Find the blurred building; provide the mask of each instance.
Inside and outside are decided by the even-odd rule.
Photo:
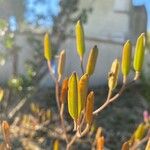
[[[88,16],[88,23],[84,27],[85,31],[86,43],[86,54],[84,64],[85,67],[89,51],[94,45],[98,45],[99,51],[98,61],[95,72],[91,80],[92,85],[98,85],[107,83],[107,77],[112,61],[116,58],[121,59],[122,47],[124,43],[127,39],[131,40],[134,46],[136,40],[139,34],[146,31],[146,14],[144,6],[134,7],[131,0],[110,0],[106,2],[106,0],[85,0],[87,1],[81,0],[81,6],[82,8],[91,6],[93,9],[92,13]],[[81,69],[79,68],[80,64],[79,63],[79,59],[76,52],[75,39],[74,37],[68,37],[68,39],[62,48],[66,48],[67,53],[70,58],[67,63],[67,70],[68,74],[76,69],[81,75]]]
[[[91,79],[91,83],[93,86],[97,86],[101,84],[106,84],[107,80],[107,75],[111,65],[112,61],[116,58],[121,59],[122,47],[124,43],[127,39],[130,39],[134,45],[136,39],[140,33],[146,31],[146,14],[144,6],[134,7],[131,0],[108,0],[110,1],[102,0],[81,0],[79,5],[80,9],[90,7],[94,8],[93,9],[92,13],[89,14],[87,24],[84,25],[85,32],[86,46],[86,51],[84,63],[85,67],[89,51],[94,45],[97,45],[99,49],[99,54],[95,72]],[[73,34],[72,36],[68,36],[67,40],[63,44],[60,48],[65,48],[67,52],[66,75],[69,75],[72,71],[77,70],[78,73],[81,74],[81,71],[79,62],[79,58],[76,53],[75,38]],[[28,52],[33,48],[29,48],[26,38],[26,34],[21,34],[18,36],[17,41],[18,45],[22,47],[22,50],[19,55],[19,71],[22,73],[24,70],[22,66],[23,62],[27,57],[31,57],[32,52]],[[9,0],[5,3],[6,11],[1,4],[0,9],[0,17],[6,18],[10,15],[15,14],[18,20],[22,20],[22,15],[20,12],[18,15],[19,9],[18,2],[16,2],[16,6],[11,0]],[[0,69],[1,77],[7,78],[8,74],[5,73],[9,70],[4,67]],[[46,75],[44,80],[43,80],[42,84],[50,84],[46,81],[49,80],[49,75]],[[40,37],[43,34],[38,33]],[[23,6],[19,7],[23,9]],[[7,12],[5,17],[5,12]]]

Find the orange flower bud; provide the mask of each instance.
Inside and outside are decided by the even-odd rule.
[[[91,125],[93,119],[93,115],[94,103],[94,93],[92,90],[87,97],[86,110],[86,120],[87,124]]]
[[[80,115],[81,111],[84,109],[87,95],[88,87],[88,82],[89,78],[87,74],[84,74],[80,79],[78,85],[78,115]]]
[[[8,121],[3,121],[2,124],[2,130],[5,143],[10,144],[10,127],[8,123],[6,122]]]
[[[61,91],[60,98],[61,103],[64,103],[67,97],[68,87],[68,78],[67,78],[63,80],[62,85]]]
[[[59,57],[58,68],[58,79],[60,79],[63,74],[64,70],[65,62],[66,58],[66,54],[65,50],[62,50]]]
[[[104,144],[105,140],[103,136],[100,136],[97,140],[97,150],[104,150]]]
[[[122,149],[120,150],[129,150],[130,149],[128,140],[127,142],[126,142],[122,145]]]

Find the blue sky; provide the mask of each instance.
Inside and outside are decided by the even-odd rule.
[[[27,22],[33,24],[31,25],[36,25],[37,22],[36,21],[38,20],[38,24],[42,26],[47,27],[51,26],[53,24],[51,15],[57,15],[60,9],[59,6],[59,1],[61,0],[39,0],[38,3],[35,4],[35,1],[37,0],[25,0],[25,2],[26,10],[24,15]],[[146,9],[147,13],[147,21],[148,19],[147,26],[147,31],[150,31],[150,0],[132,0],[133,5],[136,6],[140,6],[144,5]],[[11,25],[10,26],[12,31],[15,31],[17,27],[16,21],[14,16],[11,16],[9,21]],[[42,14],[47,17],[45,19],[37,19],[37,15],[39,15]],[[31,12],[34,11],[35,13]]]
[[[35,5],[35,0],[26,0],[26,9],[25,18],[27,22],[34,24],[37,20],[37,14],[39,15],[41,14],[47,17],[45,18],[47,19],[40,19],[38,22],[39,26],[40,25],[48,26],[52,24],[52,20],[51,16],[53,15],[57,15],[59,11],[59,0],[41,0],[37,3]],[[33,10],[36,14],[32,13]]]
[[[144,5],[146,9],[147,13],[147,31],[150,32],[150,0],[132,0],[134,6],[140,6]]]

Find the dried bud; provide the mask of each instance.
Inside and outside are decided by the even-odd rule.
[[[90,125],[91,125],[93,119],[93,115],[94,103],[94,93],[92,90],[87,97],[86,110],[86,123]]]
[[[104,144],[105,140],[103,136],[99,136],[101,137],[98,137],[96,144],[97,142],[97,150],[104,150]]]
[[[84,74],[80,79],[78,85],[78,115],[80,115],[81,111],[84,109],[87,95],[88,88],[88,84],[89,78],[87,74]]]
[[[67,78],[63,80],[61,90],[60,99],[61,103],[64,103],[67,97],[68,87],[68,78]]]
[[[124,79],[124,84],[126,82],[126,78],[130,71],[131,63],[131,58],[132,46],[130,41],[128,40],[124,45],[122,55],[122,72]]]
[[[64,70],[66,58],[66,54],[65,50],[62,50],[59,57],[58,68],[58,79],[60,79],[62,77]]]
[[[44,39],[44,54],[45,58],[47,61],[51,61],[51,57],[52,57],[51,53],[52,49],[50,38],[48,33],[46,33]]]
[[[82,24],[80,20],[79,20],[76,25],[75,29],[76,37],[76,45],[78,54],[81,60],[82,60],[85,52],[85,45],[84,36],[84,32]]]
[[[112,64],[108,79],[108,85],[110,90],[116,89],[115,88],[117,84],[119,71],[119,61],[116,59],[115,59]]]
[[[134,62],[133,67],[134,65],[134,69],[136,72],[135,79],[138,79],[139,77],[139,73],[141,72],[144,59],[145,44],[145,35],[143,32],[138,38],[136,44],[134,56]]]
[[[86,68],[86,72],[90,77],[94,72],[96,63],[98,54],[98,50],[97,46],[95,46],[90,50],[90,54],[89,55],[87,64]]]
[[[75,73],[73,73],[69,79],[68,84],[68,110],[71,117],[76,121],[77,121],[78,117],[78,89],[77,74]]]
[[[60,145],[59,140],[55,140],[53,146],[53,150],[60,150]]]
[[[134,134],[134,139],[137,140],[141,140],[142,139],[145,132],[145,127],[143,123],[139,124],[139,125],[136,130]]]

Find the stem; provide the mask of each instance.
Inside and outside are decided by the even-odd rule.
[[[50,61],[47,61],[49,71],[50,75],[55,83],[55,94],[57,106],[59,111],[60,111],[60,107],[59,98],[59,83],[54,74],[52,70],[51,63]]]
[[[68,138],[64,122],[64,115],[63,117],[64,109],[64,105],[63,103],[60,107],[59,94],[59,83],[61,79],[61,77],[58,79],[57,80],[52,70],[51,63],[50,61],[47,61],[49,72],[52,78],[55,83],[55,93],[56,101],[58,109],[58,111],[60,116],[61,124],[63,131],[63,132],[65,136],[66,143],[70,142],[68,140]]]
[[[47,63],[50,75],[55,83],[56,81],[56,77],[55,77],[53,72],[52,69],[51,62],[49,61],[47,61]]]
[[[134,80],[126,84],[126,83],[123,84],[120,90],[116,95],[111,98],[110,99],[111,95],[111,94],[110,90],[107,98],[107,100],[105,100],[105,103],[93,112],[93,115],[96,115],[109,105],[110,103],[114,101],[121,96],[125,89],[135,82],[136,81],[134,78]]]
[[[84,70],[83,63],[83,58],[80,58],[80,62],[82,74],[84,74]]]
[[[150,137],[148,136],[147,136],[143,138],[140,142],[136,144],[132,147],[131,146],[131,150],[137,150],[137,148],[138,148],[147,141],[148,141],[148,140]]]
[[[60,106],[59,95],[59,83],[56,79],[55,86],[55,93],[56,101],[59,112],[60,112],[60,108],[61,110]]]
[[[82,137],[86,135],[88,132],[90,128],[91,127],[87,124],[85,128],[81,134],[77,131],[75,135],[74,135],[72,139],[67,145],[67,146],[66,150],[70,150],[70,148],[77,139]]]
[[[66,150],[70,150],[70,148],[72,145],[76,140],[78,138],[77,133],[76,133],[71,140],[67,145]]]
[[[61,122],[63,130],[65,137],[66,143],[70,143],[69,142],[66,129],[65,127],[64,118],[64,103],[61,104],[60,114]]]

